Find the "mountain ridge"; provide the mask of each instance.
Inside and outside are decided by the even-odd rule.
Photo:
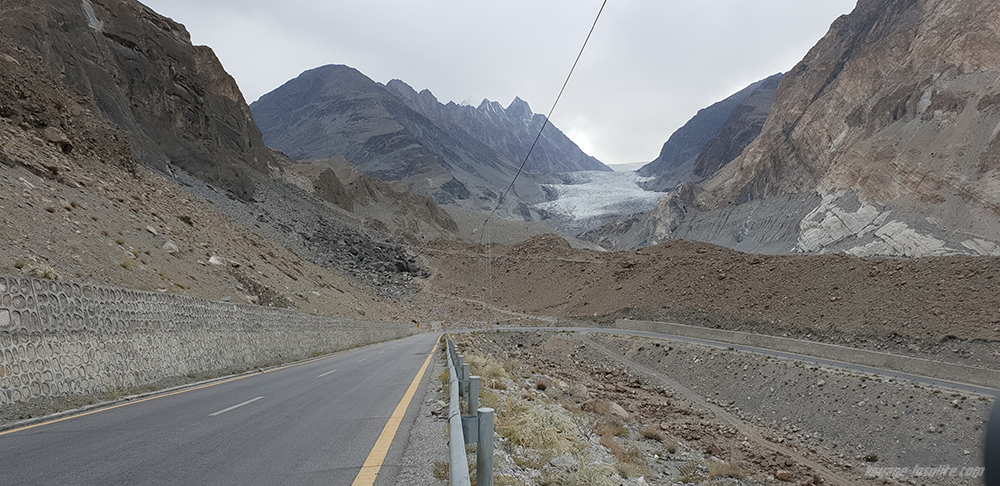
[[[294,159],[324,159],[341,154],[365,173],[386,181],[402,181],[417,191],[430,194],[440,203],[456,203],[467,200],[488,199],[494,195],[491,188],[510,178],[516,169],[511,161],[470,137],[459,140],[419,113],[410,108],[380,85],[353,68],[341,65],[327,65],[306,71],[253,103],[251,108],[269,146],[285,151]]]
[[[496,150],[509,160],[519,163],[523,160],[546,120],[545,115],[533,113],[528,103],[516,96],[505,109],[499,102],[484,99],[476,108],[451,102],[443,104],[427,89],[418,92],[403,81],[394,78],[384,86],[416,111],[426,116],[453,135],[460,136],[460,132],[465,132]],[[585,154],[581,149],[550,122],[546,127],[524,169],[533,172],[568,172],[584,170],[610,171],[611,169],[592,156]]]

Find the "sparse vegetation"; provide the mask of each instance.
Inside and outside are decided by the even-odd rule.
[[[711,459],[706,465],[708,472],[710,478],[728,478],[741,479],[747,474],[739,468],[717,459]]]
[[[439,460],[433,462],[432,469],[432,473],[435,478],[442,481],[448,481],[450,477],[450,470],[448,461],[443,461]]]
[[[663,440],[663,435],[659,427],[655,425],[648,425],[640,430],[640,434],[646,439],[659,440],[657,441]]]
[[[519,398],[510,398],[508,402],[512,413],[496,415],[496,428],[499,435],[511,441],[512,444],[534,449],[543,449],[555,451],[561,453],[576,450],[578,445],[577,430],[574,424],[561,413],[553,413],[549,406],[538,404],[530,404]]]
[[[558,481],[550,484],[557,484],[569,486],[613,486],[619,484],[619,478],[615,469],[610,465],[599,462],[591,461],[583,461],[582,465],[578,470],[565,474],[558,478]]]

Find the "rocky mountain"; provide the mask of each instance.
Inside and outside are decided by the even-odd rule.
[[[729,97],[701,110],[681,128],[674,132],[663,146],[658,158],[638,170],[641,175],[656,178],[644,185],[647,190],[668,191],[685,182],[700,181],[712,176],[717,170],[738,156],[758,135],[770,112],[776,90],[784,74],[780,73],[754,83]]]
[[[464,139],[470,136],[495,150],[508,159],[519,163],[523,160],[545,121],[545,116],[533,113],[526,102],[517,97],[505,108],[497,102],[484,99],[478,107],[453,103],[442,104],[427,88],[418,92],[401,80],[395,79],[385,85],[386,89],[401,99],[408,106],[426,117],[458,139]],[[582,171],[587,170],[610,171],[611,169],[593,157],[585,153],[556,127],[549,122],[532,153],[525,170],[538,173]]]
[[[251,108],[269,146],[282,150],[297,160],[322,159],[341,155],[368,175],[387,181],[400,181],[418,192],[431,195],[437,203],[455,205],[469,209],[491,210],[517,170],[545,116],[533,114],[525,101],[516,100],[506,109],[494,102],[486,102],[479,109],[453,104],[443,105],[428,91],[418,93],[397,79],[383,87],[352,68],[339,65],[328,65],[305,72],[252,104]],[[555,172],[586,170],[611,170],[585,153],[554,126],[549,125],[510,196],[505,200],[502,214],[527,221],[540,219],[528,205],[543,201],[548,197],[540,184],[560,181]]]
[[[353,68],[340,65],[329,65],[307,71],[253,103],[251,109],[268,146],[281,150],[297,160],[320,159],[341,155],[369,175],[387,181],[400,181],[420,192],[431,194],[438,203],[458,203],[462,201],[495,200],[496,189],[507,183],[516,171],[514,163],[487,146],[470,137],[458,139],[406,105],[380,85]]]
[[[131,150],[137,160],[165,172],[173,165],[244,198],[253,197],[255,174],[266,174],[272,157],[233,78],[227,74],[211,49],[203,46],[192,46],[189,34],[183,26],[157,14],[137,1],[109,0],[58,0],[42,2],[16,0],[3,3],[0,30],[10,44],[38,56],[50,76],[87,98],[92,111],[128,133]],[[60,130],[59,121],[39,119],[29,112],[31,101],[22,94],[13,95],[4,105],[5,116],[38,127],[45,123]]]
[[[239,89],[208,47],[193,46],[184,27],[133,0],[58,0],[34,2],[16,0],[0,3],[0,207],[4,213],[0,235],[0,273],[77,281],[305,309],[314,312],[388,319],[399,311],[374,295],[398,296],[413,292],[412,280],[425,274],[402,243],[449,236],[456,227],[430,199],[363,179],[364,191],[354,177],[341,181],[333,170],[320,172],[315,185],[304,191],[287,180],[295,178],[294,160],[266,146]]]
[[[651,215],[635,218],[599,235],[631,245],[684,237],[714,242],[746,251],[846,252],[859,255],[917,256],[962,253],[1000,255],[1000,162],[1000,84],[1000,4],[987,0],[861,0],[852,13],[835,20],[829,31],[785,77],[777,90],[771,114],[759,135],[739,156],[703,183],[682,187],[667,197]]]

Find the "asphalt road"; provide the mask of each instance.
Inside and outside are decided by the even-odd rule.
[[[81,416],[0,435],[0,485],[154,485],[173,484],[252,485],[351,485],[380,435],[433,348],[438,334],[421,334],[400,340],[383,343],[296,365],[239,377],[200,388],[183,390]],[[386,460],[397,457],[414,419],[404,418]],[[390,484],[393,467],[384,468],[376,484]],[[415,414],[424,390],[417,391],[417,403],[408,408],[407,416]]]

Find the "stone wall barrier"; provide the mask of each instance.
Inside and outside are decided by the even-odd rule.
[[[415,334],[415,325],[362,321],[309,314],[295,310],[209,301],[184,296],[21,277],[0,276],[0,405],[72,394],[96,394],[155,383],[164,379],[196,373],[213,373],[245,370],[271,363],[289,361]]]

